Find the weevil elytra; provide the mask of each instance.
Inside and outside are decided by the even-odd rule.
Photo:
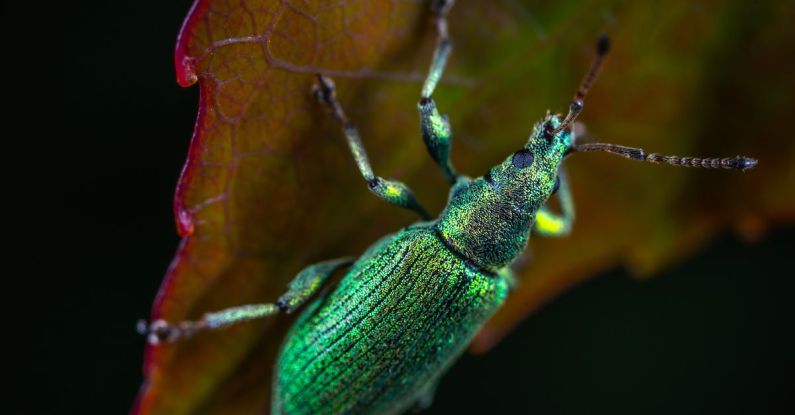
[[[334,270],[350,267],[344,277],[325,295],[312,301],[303,311],[285,338],[274,370],[272,405],[273,414],[399,413],[411,407],[429,406],[437,382],[470,342],[478,330],[503,303],[514,278],[509,266],[524,252],[531,234],[555,237],[569,233],[574,217],[574,208],[562,161],[574,152],[604,151],[636,160],[685,166],[745,170],[756,166],[756,160],[744,157],[708,159],[647,154],[640,149],[602,143],[578,144],[572,126],[583,107],[585,97],[603,63],[610,45],[606,35],[597,41],[596,58],[571,103],[567,115],[548,114],[536,125],[524,146],[475,180],[457,173],[450,160],[451,130],[447,117],[440,115],[432,96],[452,49],[445,20],[453,0],[433,0],[430,5],[437,33],[437,44],[418,105],[422,136],[430,154],[451,185],[447,205],[437,218],[432,220],[405,184],[375,176],[355,125],[348,118],[336,98],[333,80],[319,74],[314,96],[340,124],[358,168],[370,191],[385,201],[417,212],[423,220],[375,242],[359,259],[345,258],[314,264],[299,272],[276,303],[247,305],[205,314],[201,320],[172,323],[161,320],[140,327],[152,344],[189,337],[198,331],[215,329],[280,313],[291,313],[312,299]],[[553,194],[559,198],[560,212],[553,211],[546,203]]]

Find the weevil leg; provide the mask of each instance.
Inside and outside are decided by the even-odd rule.
[[[450,154],[452,142],[452,133],[447,115],[440,115],[434,101],[431,97],[442,75],[452,49],[452,43],[448,34],[446,16],[453,4],[453,0],[430,0],[431,11],[436,21],[437,37],[437,44],[427,76],[424,82],[418,107],[420,118],[420,124],[423,140],[432,158],[440,167],[444,175],[451,185],[456,183],[458,175],[450,159]]]
[[[570,233],[575,216],[573,198],[569,186],[568,178],[565,169],[561,166],[558,173],[559,186],[556,194],[560,203],[561,209],[561,214],[553,212],[548,205],[541,206],[535,217],[534,232],[539,235],[548,237],[566,236]]]
[[[430,218],[426,210],[419,204],[410,188],[402,182],[384,179],[374,174],[357,128],[347,117],[342,107],[337,100],[333,81],[327,77],[318,74],[318,82],[314,88],[314,96],[325,105],[335,119],[341,123],[351,152],[362,176],[367,182],[369,190],[383,200],[395,205],[415,211],[425,220]]]
[[[156,320],[148,325],[144,322],[139,322],[139,333],[146,335],[150,344],[158,344],[162,342],[171,342],[190,337],[198,331],[221,329],[225,327],[244,322],[267,317],[279,313],[290,313],[299,307],[315,294],[322,286],[325,281],[337,270],[352,264],[353,258],[342,258],[322,262],[311,265],[300,271],[290,283],[287,291],[278,300],[275,304],[269,303],[244,305],[204,314],[201,319],[194,321],[184,321],[176,323],[170,323],[163,320]]]
[[[420,393],[416,401],[411,408],[412,413],[419,413],[428,409],[432,405],[433,401],[438,385],[439,380],[435,380],[428,383]]]

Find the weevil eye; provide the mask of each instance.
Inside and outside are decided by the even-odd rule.
[[[512,160],[513,166],[520,169],[523,169],[533,164],[534,158],[532,151],[527,149],[523,149],[518,151],[513,155]]]
[[[558,192],[560,185],[560,177],[558,176],[555,181],[551,194],[552,195],[556,194]]]

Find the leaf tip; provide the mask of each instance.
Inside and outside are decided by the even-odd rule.
[[[198,78],[192,58],[187,54],[191,31],[196,23],[197,10],[202,0],[195,0],[185,19],[177,37],[175,53],[175,65],[177,81],[180,86],[185,87],[191,86],[197,82]]]

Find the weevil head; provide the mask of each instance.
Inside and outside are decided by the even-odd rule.
[[[560,115],[548,115],[537,124],[525,146],[509,156],[501,163],[488,170],[484,176],[471,180],[462,180],[452,189],[447,206],[440,216],[437,226],[441,235],[454,249],[483,268],[496,270],[508,265],[520,255],[526,247],[537,211],[556,189],[558,170],[563,158],[571,146],[573,138],[569,127],[555,133],[562,120]]]

